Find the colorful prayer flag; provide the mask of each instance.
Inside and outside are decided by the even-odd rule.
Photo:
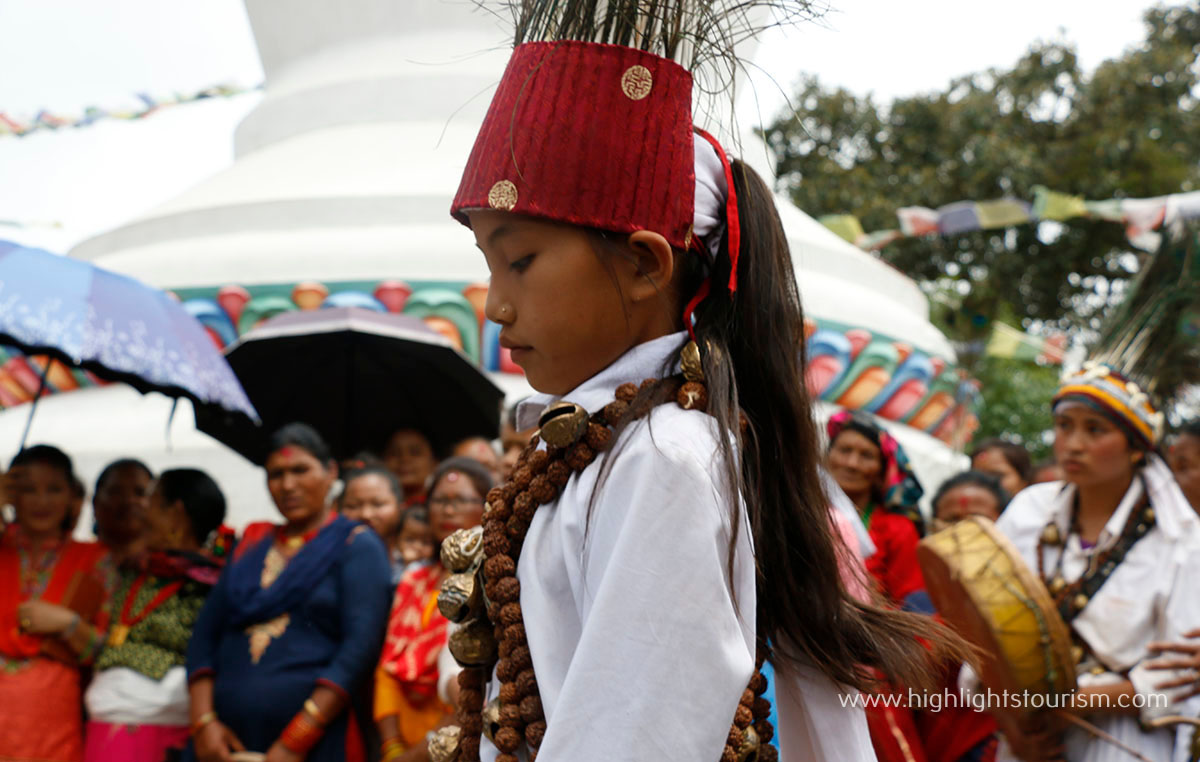
[[[972,201],[962,201],[943,206],[938,208],[938,231],[944,235],[950,235],[978,230],[981,228],[978,204]]]
[[[818,221],[837,235],[850,243],[855,244],[864,236],[864,231],[860,222],[856,216],[848,214],[840,214],[838,215],[823,215]]]
[[[1066,342],[1066,335],[1058,334],[1048,337],[1033,336],[1000,322],[994,322],[992,335],[985,349],[985,356],[1040,362],[1051,364],[1061,364]]]
[[[938,232],[938,212],[932,209],[924,207],[903,207],[896,210],[901,232],[905,236],[920,236]]]
[[[1063,221],[1088,214],[1088,210],[1084,199],[1080,196],[1074,196],[1051,190],[1044,186],[1038,185],[1033,188],[1035,196],[1032,213],[1033,218],[1045,220]]]
[[[1026,202],[1016,199],[1007,198],[976,203],[980,229],[1004,228],[1028,223],[1032,220],[1030,215],[1031,205]]]
[[[863,235],[856,244],[863,250],[872,251],[879,250],[903,236],[900,230],[892,229],[886,229],[871,232]]]

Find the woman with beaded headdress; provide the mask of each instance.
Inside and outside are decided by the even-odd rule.
[[[516,428],[541,427],[507,483],[488,493],[479,556],[462,555],[458,534],[448,539],[450,577],[439,599],[461,624],[448,641],[461,664],[458,727],[438,732],[429,745],[435,759],[568,761],[775,759],[765,681],[758,669],[768,657],[775,666],[781,755],[788,760],[874,760],[863,714],[845,694],[869,683],[871,667],[910,685],[927,681],[929,658],[917,635],[949,647],[925,618],[856,601],[838,579],[838,555],[819,469],[820,446],[803,378],[803,319],[787,242],[768,186],[692,121],[693,73],[713,92],[725,92],[738,63],[733,45],[758,31],[756,16],[796,17],[809,9],[804,2],[526,0],[512,3],[516,45],[465,169],[451,213],[472,230],[492,275],[485,310],[538,394],[521,404]]]
[[[1180,701],[1159,686],[1171,676],[1153,670],[1153,642],[1178,639],[1200,626],[1200,596],[1196,596],[1196,580],[1200,580],[1200,523],[1158,452],[1165,418],[1156,405],[1169,402],[1200,368],[1196,339],[1179,330],[1183,318],[1200,306],[1200,270],[1194,233],[1167,244],[1144,266],[1127,299],[1111,317],[1089,362],[1080,371],[1067,375],[1052,400],[1055,456],[1065,475],[1064,481],[1033,485],[1018,494],[996,523],[1030,567],[1037,570],[1070,631],[1079,687],[1068,711],[1091,726],[1043,714],[1030,719],[1027,735],[1011,738],[997,759],[1044,759],[1056,749],[1065,759],[1082,762],[1131,759],[1130,752],[1152,760],[1183,759],[1184,751],[1168,718],[1197,715],[1197,700]]]

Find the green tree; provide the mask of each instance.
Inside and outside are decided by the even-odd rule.
[[[878,104],[870,97],[823,87],[816,77],[804,78],[793,101],[799,112],[779,119],[764,131],[777,156],[780,181],[800,208],[814,216],[847,212],[858,216],[867,230],[897,228],[896,209],[902,206],[937,207],[957,201],[1012,197],[1032,201],[1035,184],[1092,199],[1154,196],[1200,188],[1200,121],[1195,112],[1200,50],[1200,7],[1194,5],[1154,8],[1145,14],[1146,37],[1141,44],[1087,74],[1080,69],[1074,47],[1067,41],[1037,42],[1012,68],[988,70],[954,80],[946,90]],[[984,381],[984,408],[1000,405],[1009,385],[991,379],[980,354],[994,319],[1006,317],[1027,327],[1035,323],[1063,329],[1094,328],[1137,264],[1120,224],[1079,218],[1062,225],[1026,225],[1008,229],[906,239],[885,247],[880,256],[922,284],[929,293],[952,296],[934,300],[934,320],[961,347],[960,362]],[[1010,416],[987,414],[980,435],[1010,432],[1035,440],[1038,429],[1013,424]]]
[[[1039,365],[1025,361],[984,356],[976,365],[976,377],[982,382],[985,393],[985,403],[979,410],[980,438],[1003,434],[1024,444],[1036,462],[1051,455],[1050,444],[1044,435],[1052,426],[1053,420],[1048,403],[1058,385],[1059,373],[1057,368]]]

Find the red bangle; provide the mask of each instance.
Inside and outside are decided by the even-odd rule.
[[[320,740],[323,734],[323,729],[304,711],[300,711],[284,730],[280,737],[280,741],[287,749],[301,756],[306,755]]]

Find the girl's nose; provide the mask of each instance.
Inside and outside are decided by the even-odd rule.
[[[511,323],[515,315],[511,305],[499,292],[495,287],[489,287],[485,303],[485,315],[490,321],[502,325],[506,325]]]

